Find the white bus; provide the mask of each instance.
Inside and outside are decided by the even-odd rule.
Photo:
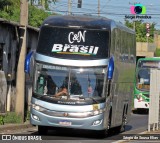
[[[33,82],[33,92],[31,102],[31,124],[37,125],[39,134],[46,134],[49,129],[54,128],[60,128],[84,129],[97,131],[100,135],[105,136],[110,128],[117,127],[116,130],[120,132],[125,130],[125,125],[131,113],[131,102],[133,89],[135,65],[135,32],[129,29],[121,24],[107,18],[81,15],[77,16],[71,15],[69,16],[52,16],[46,19],[41,26],[37,48],[35,52],[29,53],[26,59],[25,71],[34,77]],[[62,90],[65,86],[67,94],[65,94]],[[34,59],[34,64],[31,69],[31,63],[33,63],[31,59]],[[55,96],[60,92],[64,93],[60,96]]]

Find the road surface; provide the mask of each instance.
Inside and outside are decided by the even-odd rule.
[[[107,137],[101,140],[101,142],[105,141],[105,143],[113,141],[115,141],[123,139],[123,136],[127,136],[140,133],[146,131],[147,129],[148,119],[148,115],[146,114],[133,114],[132,113],[130,122],[126,125],[126,131],[120,134],[113,133]],[[56,140],[60,141],[61,140],[65,140],[69,142],[72,140],[73,141],[79,140],[80,141],[84,140],[87,142],[90,140],[95,141],[99,140],[97,137],[96,133],[90,132],[91,131],[75,130],[64,130],[57,131],[51,130],[47,133],[49,134],[45,137],[44,138],[48,140]],[[32,128],[17,130],[13,132],[14,131],[7,132],[7,134],[11,133],[13,134],[17,134],[21,135],[21,134],[25,135],[29,135],[38,136],[37,127],[32,127]],[[5,134],[4,132],[3,134]]]

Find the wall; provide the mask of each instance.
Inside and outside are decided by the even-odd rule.
[[[20,51],[20,43],[19,38],[20,40],[19,34],[20,30],[19,32],[20,25],[18,23],[7,21],[3,19],[0,19],[0,72],[4,72],[3,76],[4,77],[0,76],[0,79],[7,80],[5,81],[8,83],[3,85],[5,89],[7,89],[6,93],[3,93],[3,97],[0,94],[0,101],[4,98],[8,99],[6,100],[11,100],[10,102],[10,106],[4,105],[2,106],[8,107],[8,110],[14,111],[15,105],[16,93],[15,89],[16,85],[16,77],[19,53]],[[39,29],[32,27],[28,26],[27,29],[27,54],[30,50],[34,50],[36,49],[39,31]],[[2,92],[2,88],[0,88],[0,93]],[[4,103],[7,104],[7,101]]]
[[[4,113],[6,109],[6,100],[7,88],[7,84],[5,76],[4,71],[0,71],[0,113]]]
[[[144,57],[142,56],[147,57],[153,57],[154,55],[154,53],[156,49],[156,45],[153,43],[148,43],[148,44],[145,42],[137,42],[136,45],[136,56]]]
[[[156,45],[156,48],[160,49],[160,36],[158,32],[155,32],[154,36],[154,40]]]

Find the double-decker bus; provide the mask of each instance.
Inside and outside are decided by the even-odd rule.
[[[134,84],[135,64],[136,57],[135,55],[136,51],[135,44],[135,32],[121,24],[107,18],[82,15],[69,15],[67,16],[52,16],[46,19],[41,26],[40,29],[38,44],[35,52],[30,52],[26,58],[25,67],[25,71],[33,77],[33,90],[31,102],[31,124],[37,125],[39,134],[46,134],[49,129],[54,128],[54,129],[61,128],[84,129],[97,131],[102,136],[106,135],[110,128],[116,127],[116,130],[120,132],[125,130],[125,125],[131,113],[131,104],[132,92]],[[64,86],[68,93],[60,96],[56,96]],[[124,54],[127,58],[122,57]],[[30,63],[34,63],[32,67]]]
[[[160,57],[152,57],[150,58],[140,58],[137,63],[136,70],[135,79],[134,96],[134,109],[138,111],[139,110],[148,110],[149,108],[149,104],[150,98],[149,94],[150,86],[150,69],[153,68],[160,68]]]

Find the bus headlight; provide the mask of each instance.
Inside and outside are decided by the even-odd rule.
[[[101,119],[102,120],[98,120],[94,121],[92,125],[95,126],[97,126],[101,124],[103,120]]]
[[[46,109],[38,105],[34,104],[32,104],[32,108],[38,111],[42,111],[46,110]]]
[[[104,109],[100,109],[98,110],[85,112],[73,113],[68,113],[68,117],[74,117],[79,118],[83,118],[87,117],[94,116],[101,114],[106,110]]]
[[[97,115],[102,114],[105,110],[105,108],[103,109],[96,110],[91,112],[92,115]]]
[[[36,121],[40,121],[39,117],[33,114],[32,115],[33,119],[38,120]]]

